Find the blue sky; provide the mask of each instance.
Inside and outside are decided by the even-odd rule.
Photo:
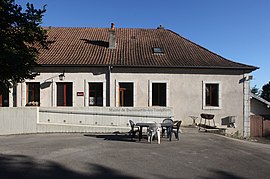
[[[114,22],[116,27],[139,28],[156,28],[161,24],[167,29],[169,29],[190,40],[228,59],[238,62],[256,66],[261,68],[252,73],[254,78],[251,82],[251,87],[255,85],[259,88],[270,81],[270,0],[170,0],[74,0],[16,0],[17,3],[22,4],[29,2],[34,4],[36,8],[40,8],[47,3],[47,11],[43,20],[43,26],[64,27],[110,27],[110,23]]]

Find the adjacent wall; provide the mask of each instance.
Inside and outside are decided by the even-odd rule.
[[[31,107],[25,108],[20,107],[22,108],[0,108],[0,135],[16,134],[35,133],[37,132],[37,120],[39,116],[38,115],[38,108]]]

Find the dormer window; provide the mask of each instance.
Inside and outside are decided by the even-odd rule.
[[[158,47],[154,47],[153,49],[153,53],[158,54],[164,54],[164,48]]]

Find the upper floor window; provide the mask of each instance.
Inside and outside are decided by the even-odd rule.
[[[39,106],[40,104],[40,83],[38,82],[28,82],[30,83],[26,83],[26,101],[27,99],[26,104],[28,106]]]

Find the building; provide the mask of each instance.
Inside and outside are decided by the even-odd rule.
[[[269,116],[270,119],[270,102],[260,97],[255,95],[256,94],[251,93],[251,115],[258,115],[265,116]]]
[[[251,137],[270,137],[270,102],[262,98],[251,93],[251,98],[250,103],[251,101],[250,108],[251,116],[250,122],[251,134],[250,132]]]
[[[40,108],[56,108],[61,109],[65,107],[80,108],[85,110],[98,107],[103,108],[107,107],[120,109],[131,108],[142,108],[149,109],[154,107],[161,109],[172,108],[174,119],[182,120],[184,126],[192,123],[190,116],[198,116],[202,113],[214,114],[216,125],[221,126],[221,119],[228,116],[235,116],[237,129],[242,135],[249,136],[249,73],[257,69],[256,67],[235,62],[224,58],[190,41],[170,30],[159,27],[157,29],[115,28],[113,23],[111,28],[48,28],[49,50],[42,49],[38,60],[38,64],[33,73],[38,75],[33,79],[29,79],[13,88],[9,94],[3,92],[0,99],[2,106],[18,107],[33,106],[40,106]]]

